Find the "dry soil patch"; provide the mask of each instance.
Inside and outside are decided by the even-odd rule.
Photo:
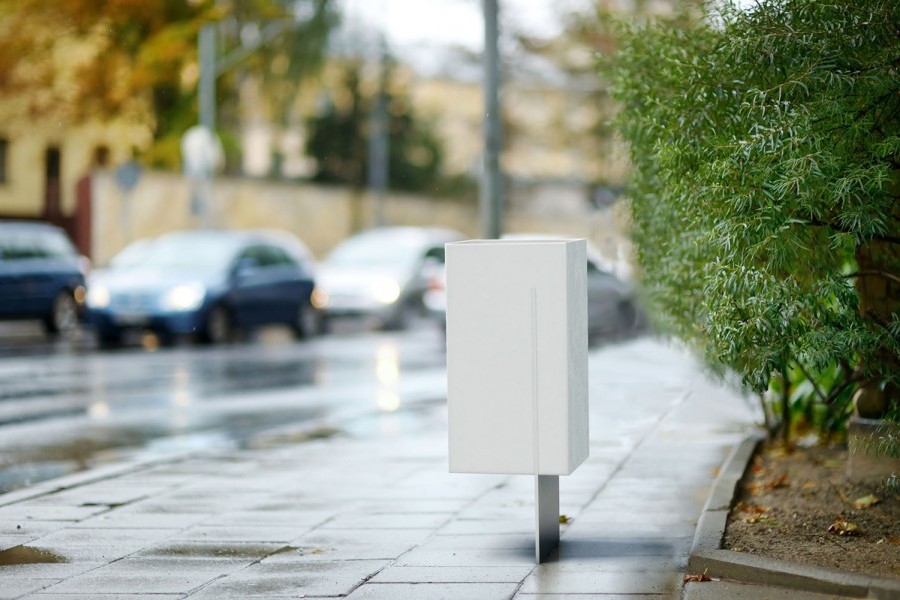
[[[724,548],[795,562],[871,575],[900,577],[900,496],[888,494],[882,486],[853,484],[846,479],[847,451],[845,447],[829,447],[799,448],[788,453],[779,446],[762,446],[750,466],[750,470],[739,491],[736,505],[729,517],[724,543]]]

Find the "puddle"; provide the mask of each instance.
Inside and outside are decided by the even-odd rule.
[[[26,546],[17,546],[0,552],[0,566],[24,565],[35,564],[61,563],[68,561],[63,557],[48,551]]]
[[[15,464],[8,465],[7,456],[0,456],[0,494],[2,494],[43,481],[63,476],[78,471],[78,465],[73,461],[30,462],[24,459]]]
[[[264,432],[246,439],[242,445],[242,447],[250,449],[264,449],[319,440],[327,439],[343,433],[340,429],[334,428],[326,425],[317,427],[310,429],[302,429],[295,431],[278,431]]]
[[[240,558],[261,559],[284,550],[274,545],[260,544],[237,544],[231,545],[196,543],[187,543],[161,547],[154,549],[153,555],[183,558]]]
[[[164,419],[143,422],[140,426],[92,425],[77,438],[0,452],[0,494],[8,492],[72,473],[83,471],[101,464],[129,458],[150,458],[167,454],[225,447],[230,447],[271,428],[294,422],[302,423],[321,416],[322,409],[298,408],[255,412],[251,409],[239,412],[222,412],[196,418],[180,429]],[[307,438],[285,442],[306,441],[332,436],[335,432],[320,431],[306,434]]]

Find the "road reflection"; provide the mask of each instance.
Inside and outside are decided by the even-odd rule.
[[[396,388],[400,378],[400,366],[398,350],[395,343],[389,340],[384,342],[377,348],[375,358],[376,362],[375,373],[379,387],[376,393],[376,405],[383,412],[395,412],[400,408],[401,400]]]
[[[314,421],[351,409],[386,414],[398,413],[404,404],[402,386],[415,374],[429,373],[429,397],[441,397],[443,377],[444,361],[443,340],[434,328],[394,334],[358,332],[303,341],[278,338],[217,347],[179,346],[148,350],[134,347],[115,352],[76,352],[64,354],[52,350],[40,357],[8,357],[0,360],[0,493],[97,464],[215,448],[240,447],[264,431]]]

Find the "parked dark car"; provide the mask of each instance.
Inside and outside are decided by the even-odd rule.
[[[128,259],[112,260],[108,269],[95,271],[90,278],[87,302],[89,319],[95,328],[100,344],[109,346],[120,343],[124,332],[131,330],[151,330],[165,340],[176,336],[192,335],[200,341],[222,343],[231,340],[238,331],[268,324],[287,324],[301,336],[312,333],[310,297],[314,284],[314,265],[311,253],[297,238],[284,232],[256,231],[194,230],[170,233],[128,248]]]
[[[0,225],[0,319],[40,319],[49,333],[66,333],[77,329],[85,299],[85,279],[90,266],[89,260],[79,254],[62,229],[46,223],[19,221],[2,221]]]
[[[432,274],[444,266],[444,243],[465,239],[461,233],[449,229],[422,227],[385,227],[366,231],[350,237],[338,245],[321,264],[313,299],[323,325],[330,319],[340,317],[372,318],[385,329],[399,330],[406,328],[412,318],[418,314],[424,314],[423,297]]]
[[[594,341],[620,334],[630,334],[642,324],[643,315],[636,299],[632,285],[612,272],[611,266],[595,248],[588,244],[587,255],[588,334],[589,340]],[[442,268],[431,276],[424,298],[424,304],[430,315],[436,319],[440,327],[444,327],[446,323],[446,270]],[[544,240],[553,238],[545,234],[507,234],[502,237],[507,240]]]

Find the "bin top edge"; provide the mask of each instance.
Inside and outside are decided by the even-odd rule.
[[[449,242],[445,245],[449,246],[478,245],[525,245],[540,244],[544,245],[576,243],[582,241],[586,241],[586,238],[566,238],[550,239],[544,238],[542,239],[477,239]]]

